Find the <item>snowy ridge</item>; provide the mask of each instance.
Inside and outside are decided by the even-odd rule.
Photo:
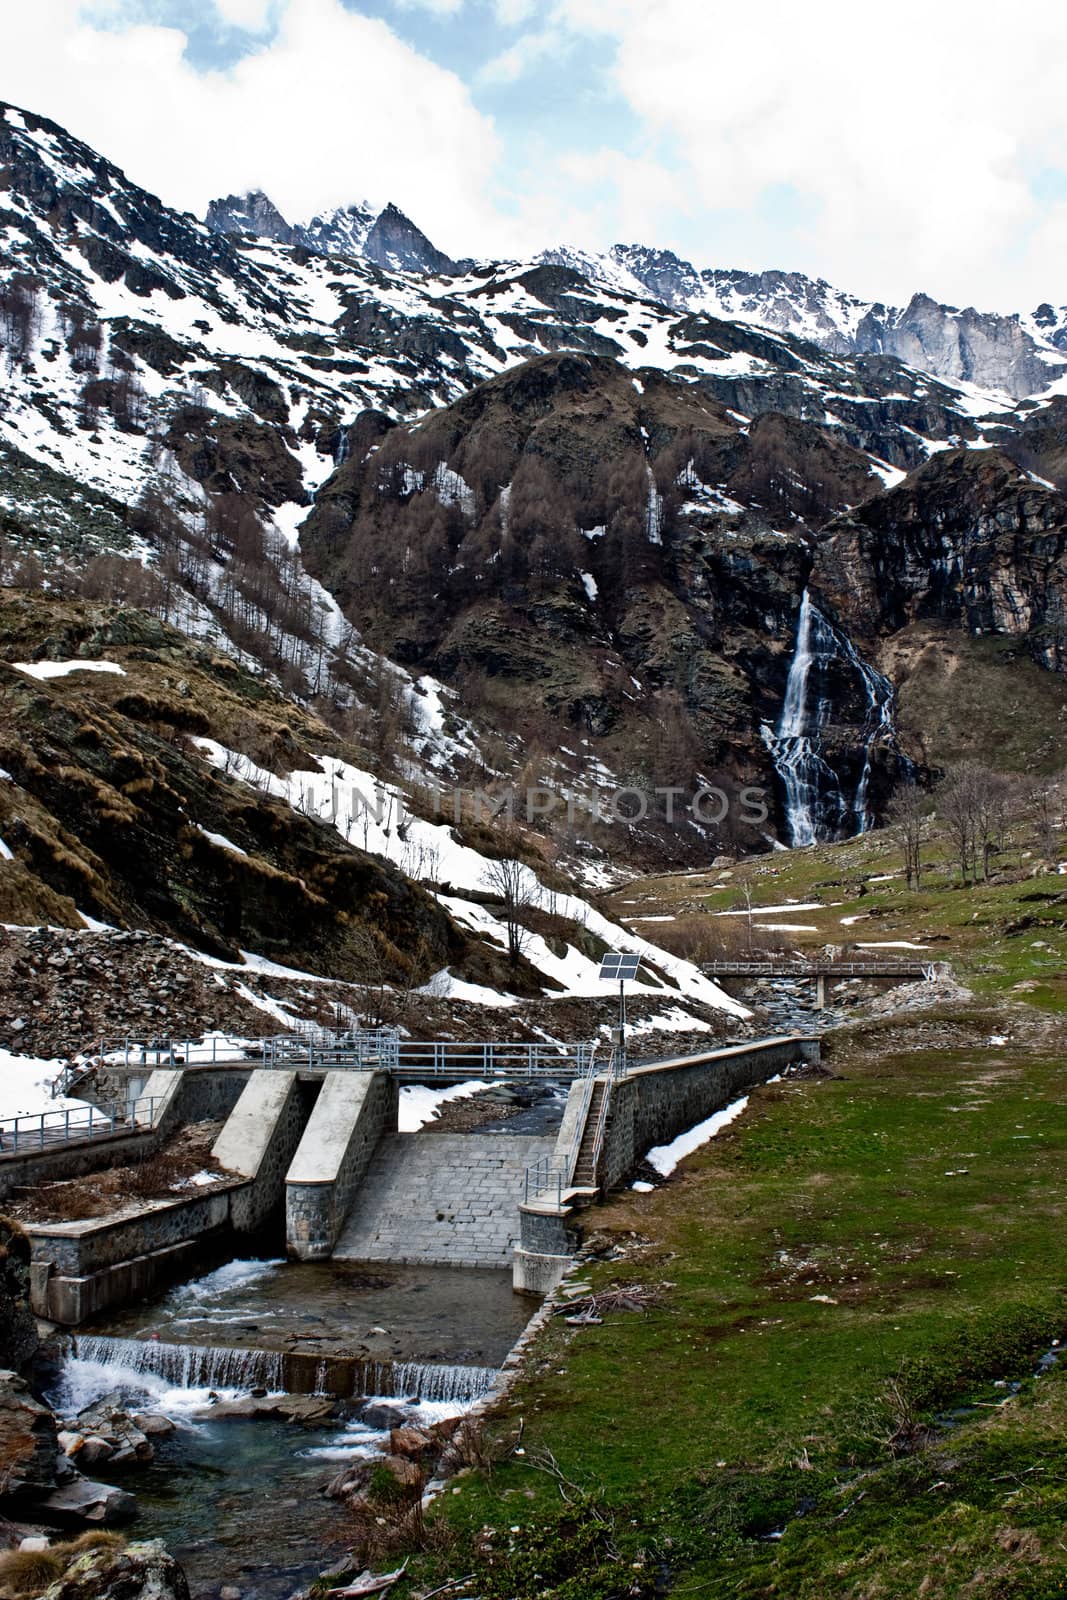
[[[334,827],[349,843],[390,860],[410,877],[436,887],[438,899],[457,921],[506,949],[506,926],[489,908],[463,895],[494,893],[490,859],[458,839],[454,828],[411,814],[402,790],[332,756],[317,757],[320,770],[296,770],[282,778],[257,765],[248,757],[205,737],[192,741],[210,763],[241,782],[282,799],[306,816],[316,817]],[[669,989],[647,977],[633,986],[635,992],[692,1000],[744,1017],[748,1011],[707,978],[693,964],[668,953],[629,930],[611,922],[584,899],[547,888],[528,867],[523,869],[531,904],[587,928],[611,947],[639,952],[673,987]],[[599,997],[606,991],[599,977],[599,964],[570,944],[564,956],[557,956],[541,936],[531,933],[524,943],[525,958],[566,994]],[[456,987],[458,981],[445,974],[446,992],[452,998],[479,998],[484,1004],[487,991],[464,995]]]

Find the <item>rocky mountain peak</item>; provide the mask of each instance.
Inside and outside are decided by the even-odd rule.
[[[437,274],[452,274],[462,270],[461,266],[435,247],[427,237],[400,209],[390,202],[378,217],[367,235],[364,251],[367,258],[390,270],[416,271]]]
[[[215,231],[225,233],[245,233],[268,238],[283,244],[296,243],[296,231],[288,223],[268,196],[261,190],[247,192],[244,196],[231,195],[210,201],[205,217],[205,224]]]
[[[365,201],[318,213],[306,223],[289,224],[271,199],[260,189],[241,196],[231,195],[210,201],[204,221],[213,232],[249,234],[287,245],[298,245],[321,254],[362,256],[387,270],[447,275],[462,271],[467,263],[458,263],[434,246],[428,237],[392,202],[380,209]]]

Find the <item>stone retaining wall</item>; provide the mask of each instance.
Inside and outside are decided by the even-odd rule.
[[[667,1143],[797,1061],[819,1061],[820,1040],[810,1037],[788,1036],[710,1052],[705,1056],[664,1062],[638,1069],[613,1086],[598,1176],[603,1190],[620,1184],[650,1148]]]
[[[363,1183],[382,1136],[397,1128],[399,1086],[387,1073],[345,1069],[328,1073],[285,1180],[287,1253],[303,1261],[330,1257],[359,1187]]]
[[[66,1326],[75,1326],[110,1306],[126,1302],[193,1268],[207,1241],[222,1238],[229,1229],[233,1194],[248,1185],[240,1181],[194,1198],[149,1202],[117,1218],[95,1218],[77,1222],[27,1225],[31,1245],[31,1306],[37,1315]]]
[[[791,1035],[657,1063],[633,1071],[612,1085],[598,1172],[599,1187],[604,1191],[619,1185],[652,1147],[667,1143],[796,1062],[818,1062],[822,1044],[817,1037]],[[553,1290],[571,1263],[577,1242],[572,1207],[536,1202],[521,1206],[521,1233],[513,1264],[513,1283],[517,1292],[545,1294]],[[554,1153],[555,1168],[570,1173],[576,1147],[581,1140],[580,1115],[585,1086],[579,1081],[572,1084],[566,1112]]]

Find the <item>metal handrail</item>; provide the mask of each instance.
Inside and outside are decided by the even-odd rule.
[[[595,1070],[596,1041],[568,1045],[533,1041],[401,1040],[398,1029],[384,1027],[371,1030],[310,1030],[251,1041],[215,1036],[208,1040],[169,1040],[129,1037],[101,1040],[61,1072],[53,1090],[61,1094],[93,1066],[120,1066],[128,1070],[233,1064],[293,1069],[332,1070],[346,1068],[380,1070],[411,1079],[454,1078],[459,1071],[473,1078],[523,1077],[550,1080],[585,1076]]]
[[[888,960],[844,961],[794,959],[787,960],[726,960],[703,962],[700,969],[707,976],[737,976],[756,975],[790,977],[836,976],[920,976],[936,970],[937,963],[917,961]]]
[[[85,1106],[0,1119],[0,1155],[11,1155],[125,1133],[147,1133],[155,1126],[156,1110],[163,1097],[142,1096],[121,1105],[115,1103],[103,1108],[87,1102]]]
[[[598,1119],[594,1135],[591,1164],[592,1179],[595,1181],[606,1130],[607,1118],[614,1078],[614,1074],[609,1074],[604,1083],[604,1092],[599,1110]]]

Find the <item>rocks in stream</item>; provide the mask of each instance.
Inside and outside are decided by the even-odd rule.
[[[189,1600],[188,1584],[180,1566],[159,1541],[145,1541],[118,1547],[108,1544],[89,1549],[78,1555],[63,1574],[39,1596],[39,1600],[122,1600]]]
[[[194,1414],[194,1420],[243,1419],[261,1419],[282,1420],[309,1426],[321,1424],[331,1418],[336,1410],[336,1402],[329,1397],[283,1393],[248,1395],[229,1400],[220,1400],[199,1409]]]
[[[131,1520],[136,1514],[136,1499],[132,1494],[115,1486],[99,1483],[75,1474],[68,1482],[60,1485],[37,1502],[37,1508],[47,1519],[82,1524],[113,1526]]]
[[[146,1432],[118,1401],[118,1396],[110,1395],[103,1397],[78,1415],[77,1426],[60,1434],[60,1444],[68,1458],[75,1460],[79,1466],[107,1462],[110,1469],[114,1470],[145,1463],[154,1457],[154,1449]],[[173,1431],[173,1425],[166,1418],[158,1418],[165,1431]],[[159,1431],[156,1421],[152,1420],[149,1426],[155,1431]]]
[[[51,1490],[57,1483],[57,1459],[60,1449],[55,1418],[49,1409],[34,1399],[25,1380],[10,1371],[0,1371],[0,1468],[4,1472],[4,1497]]]

